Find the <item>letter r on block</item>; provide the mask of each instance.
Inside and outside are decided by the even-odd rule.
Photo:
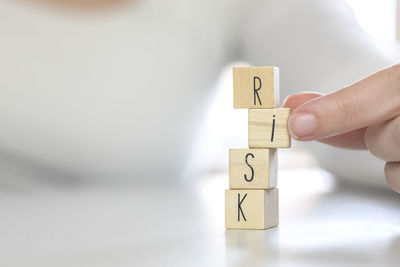
[[[275,67],[270,66],[268,67],[234,67],[233,70],[234,108],[259,109],[279,108],[279,69]]]

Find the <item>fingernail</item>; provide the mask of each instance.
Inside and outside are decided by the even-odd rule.
[[[313,114],[307,113],[297,113],[290,117],[288,122],[288,126],[290,134],[290,135],[296,139],[302,138],[311,135],[316,131],[317,127],[317,122],[316,118]]]

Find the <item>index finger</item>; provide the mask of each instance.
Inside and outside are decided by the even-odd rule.
[[[378,72],[350,86],[337,91],[328,95],[322,96],[308,102],[292,111],[288,123],[289,130],[292,136],[299,140],[316,140],[372,125],[392,118],[400,114],[400,65],[395,65],[391,67]]]

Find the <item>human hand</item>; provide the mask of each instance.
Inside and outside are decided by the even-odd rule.
[[[289,118],[288,127],[291,135],[296,139],[302,141],[316,140],[333,146],[351,149],[367,149],[375,156],[386,161],[384,170],[387,182],[395,191],[400,192],[400,65],[395,65],[370,76],[352,85],[327,95],[306,92],[292,95],[285,100],[284,107],[292,108],[292,112]]]

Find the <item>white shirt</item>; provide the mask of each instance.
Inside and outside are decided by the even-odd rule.
[[[88,14],[47,8],[14,1],[0,2],[0,159],[2,171],[26,170],[25,175],[36,176],[46,175],[73,178],[112,178],[151,179],[158,178],[173,179],[180,174],[190,154],[214,84],[223,66],[232,61],[246,61],[256,65],[275,65],[281,69],[281,96],[304,90],[330,90],[337,89],[385,66],[389,63],[377,50],[369,38],[359,27],[351,11],[342,1],[314,0],[292,1],[220,0],[188,1],[181,0],[161,1],[142,1],[113,10]]]

